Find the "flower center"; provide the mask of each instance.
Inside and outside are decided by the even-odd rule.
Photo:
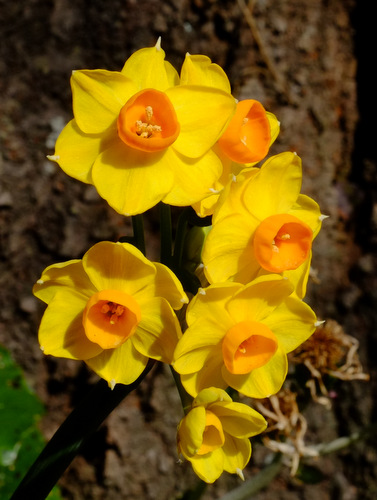
[[[110,349],[115,348],[122,344],[133,335],[141,318],[141,312],[138,304],[133,297],[124,292],[113,290],[104,290],[93,295],[88,301],[83,314],[83,325],[87,338],[104,349]]]
[[[215,414],[208,410],[206,410],[206,417],[205,428],[203,432],[203,439],[202,444],[197,452],[198,455],[204,455],[215,450],[216,449],[223,446],[225,439],[223,430],[221,422],[219,418]]]
[[[269,217],[262,221],[255,232],[253,241],[255,257],[262,268],[268,271],[273,272],[280,273],[284,271],[296,269],[308,258],[312,245],[313,233],[310,227],[295,216],[287,214],[277,214]]]
[[[176,140],[180,131],[180,126],[178,122],[175,110],[171,102],[165,93],[152,89],[146,89],[139,92],[129,99],[126,104],[122,107],[117,120],[118,134],[121,140],[126,144],[132,148],[148,152],[155,152],[164,150]]]
[[[252,163],[257,162],[264,158],[268,152],[271,140],[271,136],[270,127],[266,112],[262,104],[254,100],[244,100],[237,103],[236,111],[223,135],[219,139],[218,143],[222,152],[233,161],[240,163]]]
[[[222,349],[224,363],[229,372],[233,374],[246,374],[251,372],[251,371],[264,365],[270,360],[277,350],[278,342],[275,335],[267,326],[262,323],[251,321],[243,321],[235,325],[228,330],[223,340]]]

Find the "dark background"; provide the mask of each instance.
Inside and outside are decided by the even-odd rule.
[[[167,58],[179,70],[186,52],[206,54],[227,71],[235,97],[259,99],[281,121],[281,133],[270,154],[295,150],[303,160],[304,173],[303,192],[319,201],[323,214],[330,215],[314,245],[313,267],[318,273],[319,283],[310,283],[308,300],[320,318],[337,320],[349,334],[360,340],[360,357],[371,382],[338,382],[331,411],[316,404],[309,414],[309,443],[326,442],[364,427],[376,420],[376,251],[377,238],[376,171],[376,108],[374,71],[375,45],[373,18],[370,3],[353,0],[256,0],[247,7],[242,0],[224,1],[90,0],[34,0],[14,2],[0,0],[0,338],[24,370],[30,384],[48,408],[40,426],[48,439],[96,379],[81,363],[44,357],[37,343],[37,330],[43,307],[31,296],[31,287],[48,264],[80,257],[95,242],[107,239],[113,241],[130,232],[129,221],[113,212],[92,188],[69,178],[45,157],[53,153],[56,136],[71,116],[70,71],[82,68],[120,70],[128,56],[140,47],[153,46],[160,35]],[[176,464],[175,429],[181,415],[177,393],[167,371],[158,367],[144,384],[115,411],[61,480],[64,499],[171,499],[196,482],[189,465]],[[272,484],[268,493],[259,493],[258,499],[340,499],[374,499],[377,495],[376,437],[372,437],[339,454],[319,459],[315,464],[324,474],[322,482],[309,486],[289,477],[288,468]],[[205,498],[214,499],[240,482],[227,476],[208,489]],[[146,225],[150,247],[149,257],[155,258],[156,234],[156,212],[151,210]],[[244,474],[249,479],[263,463],[256,445],[256,455]]]

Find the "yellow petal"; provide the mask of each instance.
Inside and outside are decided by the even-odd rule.
[[[116,144],[99,155],[93,167],[92,174],[93,183],[102,197],[119,213],[125,215],[133,215],[142,213],[154,206],[166,196],[173,186],[174,178],[173,170],[177,167],[175,161],[176,155],[172,154],[170,148],[164,151],[155,153],[149,153],[129,148],[119,140]]]
[[[280,131],[280,123],[277,119],[275,115],[270,112],[267,111],[267,117],[270,125],[271,137],[271,141],[270,145],[274,144],[273,143],[276,139]]]
[[[143,371],[147,364],[148,358],[139,353],[134,347],[130,339],[116,349],[107,349],[97,356],[85,361],[87,365],[101,377],[108,382],[111,387],[118,383],[124,384],[128,385],[135,381]]]
[[[175,69],[168,62],[164,61],[165,53],[158,42],[155,47],[140,49],[131,55],[126,62],[121,72],[135,83],[137,87],[137,91],[147,88],[151,88],[163,91],[179,83],[179,77]]]
[[[180,134],[173,146],[175,150],[181,154],[190,158],[198,158],[203,155],[215,144],[231,117],[235,109],[236,103],[233,97],[229,94],[220,90],[207,87],[195,86],[177,86],[167,90],[166,93],[174,106],[181,129]]]
[[[271,396],[279,391],[286,377],[288,367],[287,356],[283,349],[279,347],[275,354],[267,364],[254,370],[250,373],[246,375],[234,375],[228,372],[224,366],[222,371],[224,380],[233,388],[246,396],[254,398],[263,398]]]
[[[120,290],[133,296],[139,290],[148,285],[151,280],[153,280],[156,272],[153,264],[136,248],[132,245],[124,243],[100,242],[93,246],[84,256],[82,261],[84,269],[94,286],[99,290]]]
[[[232,299],[227,303],[226,308],[234,321],[236,323],[246,320],[257,321],[265,323],[265,318],[268,318],[271,314],[293,291],[293,287],[290,282],[279,275],[270,274],[258,278],[238,291]]]
[[[220,196],[214,212],[213,221],[213,225],[217,224],[221,220],[229,216],[233,216],[239,214],[248,218],[252,227],[256,227],[260,222],[259,218],[255,217],[253,213],[244,202],[243,195],[244,186],[256,182],[256,181],[260,173],[260,168],[250,168],[242,171],[236,178],[232,177],[225,186]],[[233,163],[226,168],[230,169],[230,175],[234,167],[235,163]],[[249,189],[253,189],[251,185]]]
[[[200,391],[200,392],[195,398],[192,403],[193,407],[201,405],[207,408],[209,407],[214,408],[218,402],[231,403],[232,401],[231,397],[223,390],[216,387],[209,387]]]
[[[141,304],[142,312],[142,318],[132,339],[132,341],[136,349],[145,356],[170,364],[173,359],[173,353],[182,334],[178,320],[174,312],[169,304],[164,298],[159,297],[155,297]]]
[[[247,439],[238,439],[230,435],[226,435],[226,439],[223,447],[224,457],[224,470],[230,473],[236,473],[243,470],[249,461],[251,456],[251,442]]]
[[[277,307],[271,315],[264,319],[264,323],[273,331],[279,340],[279,344],[287,353],[292,351],[311,336],[315,329],[315,324],[317,320],[316,315],[310,307],[300,299],[293,297],[288,297],[284,302]]]
[[[175,142],[172,146],[172,153],[174,153],[176,158],[174,172],[174,183],[171,190],[163,199],[164,203],[176,206],[188,206],[210,195],[212,187],[221,174],[222,170],[222,165],[220,160],[215,153],[209,151],[199,158],[192,158],[183,156],[175,151]]]
[[[76,121],[80,129],[87,134],[97,134],[103,132],[115,122],[121,108],[126,102],[137,90],[135,84],[119,72],[103,70],[79,70],[73,72],[71,79],[71,84],[73,100],[73,110]]]
[[[298,298],[303,299],[306,294],[306,289],[309,276],[312,256],[312,251],[309,256],[305,262],[295,270],[287,271],[284,272],[283,275],[285,277],[291,282],[294,287],[294,292]]]
[[[188,413],[181,421],[178,427],[178,446],[181,452],[186,459],[191,459],[197,452],[202,444],[203,438],[203,433],[205,428],[206,416],[205,407],[201,406],[191,409]]]
[[[198,477],[207,483],[212,483],[219,478],[222,473],[224,469],[224,453],[222,448],[218,448],[210,453],[200,456],[196,456],[190,459],[194,471]]]
[[[223,360],[222,354],[220,348],[215,347],[208,356],[203,367],[197,372],[185,375],[181,375],[181,380],[183,385],[189,394],[190,394],[195,398],[199,392],[208,387],[217,387],[221,389],[226,389],[228,385],[224,379],[222,374]]]
[[[237,216],[239,214],[222,219],[213,226],[207,237],[203,248],[202,257],[206,276],[210,283],[215,283],[222,282],[229,279],[234,279],[240,282],[247,282],[254,278],[260,267],[253,255],[252,246],[252,238],[255,226],[253,226],[253,220],[245,216]]]
[[[219,359],[222,359],[221,348],[221,343],[226,331],[220,321],[215,322],[203,317],[195,322],[193,326],[189,327],[178,343],[174,357],[174,369],[179,373],[191,373],[199,371],[208,362],[206,354],[218,353]],[[214,386],[216,384],[208,384]],[[203,363],[201,366],[199,363]]]
[[[247,206],[250,213],[261,221],[271,215],[278,213],[286,213],[296,201],[301,189],[302,175],[301,159],[295,153],[285,152],[270,158],[263,164],[257,177],[252,177],[250,182],[244,182],[242,186],[243,195],[243,203]]]
[[[267,426],[267,424],[263,416],[255,410],[244,404],[236,402],[217,402],[210,406],[210,410],[214,412],[220,419],[224,430],[227,434],[237,438],[246,438],[257,435],[265,430]]]
[[[156,269],[156,276],[153,284],[154,290],[153,295],[165,298],[175,310],[181,309],[184,304],[189,302],[186,294],[184,291],[181,283],[172,271],[166,266],[157,262],[153,262]],[[147,289],[143,289],[140,293]],[[140,297],[139,293],[137,297]]]
[[[64,287],[75,289],[82,294],[89,298],[93,294],[97,291],[84,271],[81,260],[72,260],[65,262],[51,265],[44,270],[41,277],[33,287],[33,294],[40,299],[47,303],[49,303],[58,290]]]
[[[312,228],[313,232],[313,240],[318,233],[321,227],[322,220],[321,216],[321,212],[318,204],[314,200],[309,197],[305,195],[300,194],[295,204],[291,208],[289,213],[297,217],[302,220]]]
[[[230,93],[231,89],[228,77],[224,71],[219,65],[212,63],[210,58],[204,55],[194,55],[186,54],[184,62],[182,66],[180,80],[182,85],[202,85],[216,88],[224,91]]]
[[[103,350],[100,346],[88,340],[85,334],[82,324],[82,315],[87,302],[87,298],[77,291],[67,288],[63,288],[55,294],[45,312],[42,319],[39,331],[39,341],[42,351],[46,354],[50,354],[57,357],[85,360],[99,354]]]
[[[110,131],[106,134],[94,135],[89,135],[82,132],[77,125],[76,120],[71,120],[65,127],[59,136],[56,143],[54,155],[48,158],[57,162],[64,172],[76,179],[86,183],[92,183],[91,170],[96,159],[101,152],[108,147],[114,138],[115,131]]]
[[[190,302],[186,314],[186,320],[189,326],[190,326],[197,320],[205,319],[206,321],[210,320],[215,325],[221,324],[224,331],[231,327],[233,324],[225,310],[225,305],[236,292],[242,288],[242,284],[226,282],[225,283],[212,285],[206,288],[200,290]]]

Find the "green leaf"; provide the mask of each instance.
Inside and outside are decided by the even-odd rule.
[[[43,405],[28,387],[21,370],[13,361],[8,351],[0,345],[0,477],[0,498],[9,498],[16,487],[45,444],[43,437],[36,424],[38,420],[44,411]],[[56,488],[48,498],[52,500],[57,500],[61,498]]]

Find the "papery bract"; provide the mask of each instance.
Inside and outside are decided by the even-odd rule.
[[[209,286],[205,289],[201,289],[188,306],[186,317],[188,327],[175,349],[173,368],[181,375],[182,383],[188,393],[195,397],[204,388],[214,386],[224,389],[230,386],[246,396],[258,398],[267,397],[277,392],[281,388],[287,373],[287,354],[307,339],[315,330],[316,316],[310,307],[297,297],[292,296],[293,287],[287,279],[275,274],[258,277],[248,285],[231,282]]]
[[[197,202],[211,194],[210,190],[221,174],[222,168],[221,161],[211,149],[223,131],[235,110],[236,103],[233,97],[223,90],[202,85],[179,85],[179,77],[172,66],[164,60],[165,54],[158,42],[155,47],[142,49],[134,53],[126,62],[121,72],[114,72],[102,70],[81,70],[73,72],[71,79],[74,119],[68,123],[57,140],[55,154],[49,158],[57,162],[67,174],[83,182],[94,184],[98,192],[117,212],[127,215],[139,214],[154,206],[160,201],[173,205],[186,206]]]
[[[82,260],[73,260],[47,267],[33,289],[33,294],[48,304],[42,319],[39,331],[39,342],[44,353],[60,357],[82,360],[112,387],[117,383],[130,384],[141,374],[150,358],[170,363],[181,332],[179,323],[173,309],[180,309],[188,300],[179,281],[169,269],[161,264],[149,262],[137,248],[127,243],[100,242],[89,249]]]
[[[265,419],[257,412],[244,404],[233,402],[229,395],[223,390],[213,387],[201,391],[193,401],[191,409],[179,424],[177,438],[178,450],[186,459],[190,461],[195,472],[202,480],[208,483],[213,483],[223,472],[236,473],[243,479],[242,471],[250,459],[251,453],[251,446],[249,438],[263,432],[267,425]]]

